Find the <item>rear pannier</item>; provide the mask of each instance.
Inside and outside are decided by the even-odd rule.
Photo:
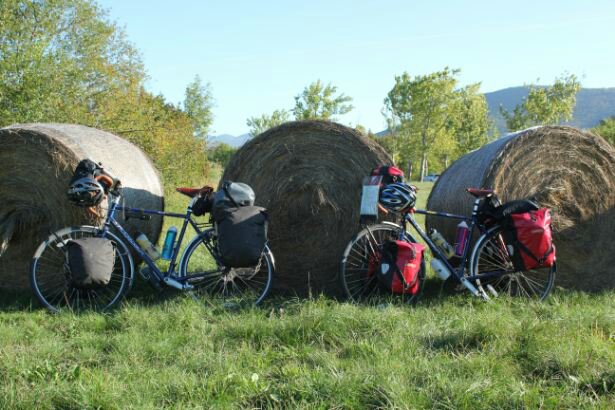
[[[537,210],[521,213],[514,213],[509,216],[507,232],[505,234],[505,240],[508,246],[509,252],[516,270],[523,271],[544,267],[549,267],[553,265],[555,261],[555,247],[552,241],[551,216],[550,210],[546,208],[541,208]]]
[[[379,266],[376,272],[379,281],[383,287],[392,293],[399,294],[410,294],[414,295],[419,292],[420,280],[420,276],[425,274],[421,271],[423,254],[425,247],[421,244],[395,240],[389,240],[384,243],[382,251],[382,255]]]
[[[222,189],[215,194],[212,215],[217,234],[218,249],[224,266],[238,268],[255,266],[259,261],[267,242],[268,218],[265,208],[254,206],[255,195],[251,187],[242,183],[227,182],[223,184]]]
[[[94,289],[106,286],[110,281],[114,267],[115,257],[115,252],[113,244],[109,239],[101,238],[83,238],[69,241],[67,245],[67,251],[66,255],[69,269],[70,269],[70,277],[72,286],[82,289]]]

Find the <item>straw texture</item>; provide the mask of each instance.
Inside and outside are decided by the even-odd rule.
[[[163,190],[159,175],[151,162],[139,148],[125,140],[107,132],[83,126],[63,124],[21,124],[0,129],[0,287],[7,289],[22,289],[28,287],[28,270],[31,258],[38,244],[53,231],[69,225],[98,224],[100,220],[89,215],[82,209],[71,205],[66,198],[67,186],[76,165],[82,158],[89,158],[102,163],[109,172],[123,181],[125,202],[128,206],[163,210]],[[162,220],[154,219],[148,223],[131,219],[127,223],[129,232],[143,231],[153,241],[158,239]],[[104,216],[107,203],[103,202],[98,212]]]
[[[532,197],[536,198],[541,205],[552,208],[554,212],[553,225],[557,256],[558,270],[557,285],[592,291],[615,287],[615,176],[615,149],[600,137],[571,127],[557,126],[533,128],[505,136],[460,158],[443,173],[434,187],[428,201],[428,209],[465,214],[471,213],[473,198],[464,191],[468,187],[494,188],[503,201]],[[453,242],[456,222],[440,218],[428,217],[426,222],[428,227],[442,232],[449,241]]]
[[[256,192],[256,204],[267,208],[270,216],[270,246],[276,258],[276,275],[273,287],[279,292],[306,295],[310,292],[323,292],[333,295],[340,293],[338,275],[342,253],[347,243],[359,229],[359,214],[362,179],[376,166],[382,164],[393,164],[391,158],[378,144],[364,137],[355,130],[335,123],[322,121],[301,121],[287,123],[269,130],[248,142],[233,156],[221,179],[248,183]]]

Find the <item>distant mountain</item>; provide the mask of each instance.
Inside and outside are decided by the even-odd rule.
[[[581,128],[591,128],[596,126],[603,119],[615,115],[615,88],[582,88],[577,95],[577,99],[572,121],[566,124]],[[524,86],[504,89],[485,94],[491,116],[495,121],[500,133],[503,134],[507,132],[504,120],[499,111],[499,106],[502,105],[506,110],[510,111],[528,95],[529,87]]]
[[[223,134],[215,136],[213,135],[208,136],[208,142],[209,146],[214,146],[219,144],[224,143],[233,147],[237,148],[241,146],[250,138],[250,134],[246,133],[239,136],[235,136],[228,134]]]

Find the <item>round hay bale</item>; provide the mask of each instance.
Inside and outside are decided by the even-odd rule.
[[[76,165],[81,159],[90,158],[101,163],[113,175],[121,179],[124,187],[124,200],[129,206],[163,210],[163,190],[159,175],[151,162],[139,148],[125,140],[107,132],[79,125],[53,124],[23,124],[0,129],[0,287],[7,289],[23,289],[28,287],[28,271],[33,253],[40,242],[52,232],[65,226],[85,224],[98,224],[100,219],[92,217],[84,209],[71,205],[66,198],[67,186]],[[131,219],[125,224],[130,233],[141,230],[153,241],[158,240],[162,222],[159,217],[147,222]],[[104,217],[107,205],[104,201],[98,212]],[[120,212],[117,218],[122,221]]]
[[[615,149],[600,137],[571,127],[559,126],[545,126],[532,128],[505,136],[458,159],[441,175],[434,187],[428,200],[428,209],[470,215],[474,198],[464,191],[468,187],[482,187],[495,189],[501,199],[505,201],[535,196],[541,205],[552,208],[554,212],[553,225],[558,267],[557,285],[591,291],[615,287],[615,180]],[[428,216],[426,223],[428,227],[438,229],[452,244],[457,221]]]
[[[391,158],[377,143],[364,137],[355,130],[335,123],[324,121],[300,121],[286,123],[269,130],[247,142],[232,158],[221,179],[248,183],[256,192],[256,204],[267,208],[270,218],[269,240],[276,260],[276,273],[273,286],[278,293],[293,293],[304,296],[311,292],[335,295],[340,293],[338,275],[343,250],[348,242],[359,229],[359,212],[363,178],[376,166],[382,164],[392,164]]]

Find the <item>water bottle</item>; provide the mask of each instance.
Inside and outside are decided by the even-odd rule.
[[[173,251],[175,240],[177,233],[177,227],[171,226],[167,232],[164,243],[162,253],[162,259],[169,260],[171,259]]]
[[[154,261],[160,259],[161,255],[144,233],[139,233],[135,240],[146,254]]]
[[[456,242],[455,251],[455,255],[458,257],[462,257],[469,234],[469,228],[466,222],[462,220],[457,226],[456,237],[455,244]]]
[[[432,229],[429,236],[436,246],[440,249],[447,259],[451,258],[455,255],[455,251],[453,248],[436,229]]]
[[[446,280],[451,274],[450,270],[449,270],[443,262],[435,258],[432,258],[431,263],[432,268],[438,275],[442,280]]]

